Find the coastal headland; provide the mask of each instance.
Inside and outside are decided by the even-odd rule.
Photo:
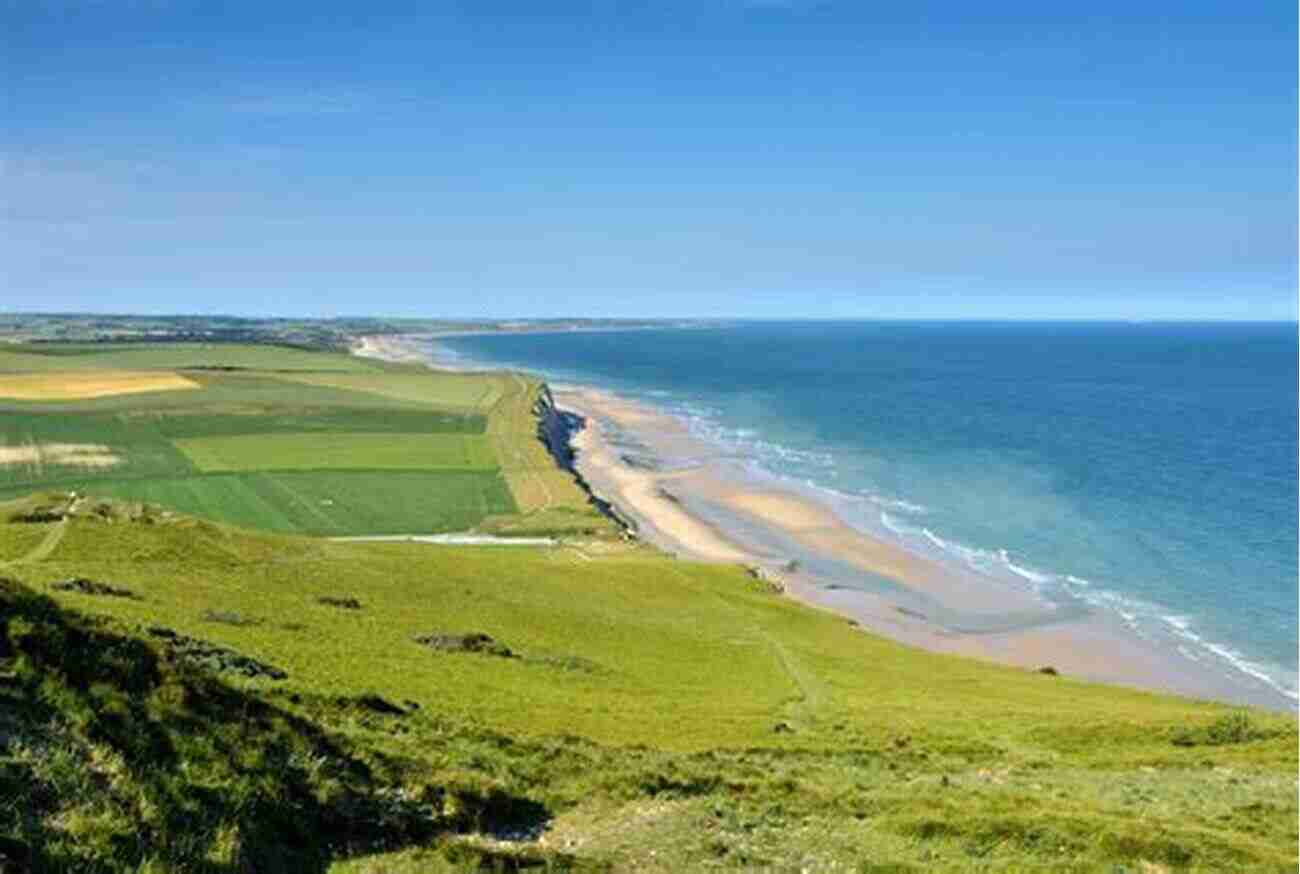
[[[760,479],[717,446],[690,433],[684,421],[652,407],[590,386],[553,386],[556,404],[579,415],[587,424],[573,436],[577,470],[597,496],[613,504],[641,538],[667,552],[689,559],[741,563],[756,569],[791,596],[809,605],[838,612],[870,631],[910,645],[1034,669],[1047,668],[1088,680],[1287,709],[1293,703],[1267,689],[1252,693],[1186,659],[1161,651],[1097,612],[1048,602],[1021,588],[936,562],[853,528],[817,497],[773,478]]]
[[[0,798],[0,869],[98,872],[275,870],[359,874],[541,869],[572,872],[787,871],[1283,871],[1295,869],[1295,716],[1137,689],[1130,673],[1111,686],[1085,679],[1096,666],[1064,659],[1063,650],[1101,651],[1126,671],[1135,661],[1106,638],[1087,639],[1090,620],[1013,590],[984,589],[846,524],[831,505],[779,481],[745,477],[743,459],[694,436],[684,421],[607,393],[559,388],[515,370],[430,370],[421,343],[359,344],[391,360],[267,344],[104,344],[89,348],[16,344],[0,355],[0,373],[45,375],[54,390],[130,372],[172,373],[198,387],[50,400],[0,399],[6,463],[0,463]]]
[[[823,494],[757,471],[745,459],[692,432],[685,420],[656,407],[595,386],[557,383],[549,387],[556,406],[582,425],[571,430],[572,465],[588,489],[645,543],[684,559],[745,565],[797,601],[847,617],[866,630],[912,646],[1032,669],[1050,669],[1086,680],[1292,711],[1295,703],[1272,688],[1213,671],[1181,653],[1145,640],[1112,616],[1078,603],[1052,601],[1024,587],[920,554],[847,523]],[[482,365],[446,361],[438,353],[436,336],[409,336],[363,337],[357,353],[406,363],[423,362],[439,368],[474,369]]]

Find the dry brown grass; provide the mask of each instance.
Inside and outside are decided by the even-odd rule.
[[[147,392],[196,389],[201,387],[198,383],[177,373],[152,371],[86,371],[0,375],[0,398],[23,400],[75,400]]]
[[[117,465],[121,460],[108,446],[96,444],[48,443],[44,444],[28,444],[13,446],[0,446],[0,467],[23,465],[41,466],[48,465],[58,465],[96,468]]]

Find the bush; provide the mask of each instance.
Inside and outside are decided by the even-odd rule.
[[[1176,746],[1221,746],[1238,744],[1267,739],[1275,736],[1276,732],[1255,725],[1246,711],[1235,711],[1218,718],[1208,726],[1192,729],[1182,729],[1174,733],[1172,741]]]

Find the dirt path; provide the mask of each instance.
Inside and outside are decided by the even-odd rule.
[[[0,567],[13,567],[40,562],[52,554],[61,542],[66,532],[70,519],[86,498],[79,496],[73,498],[68,504],[61,518],[53,524],[51,528],[37,545],[26,554],[18,558],[7,561],[0,561]]]
[[[782,642],[779,635],[773,633],[759,624],[749,622],[748,644],[769,650],[778,668],[789,683],[791,694],[781,702],[774,712],[779,722],[785,724],[787,728],[797,730],[815,721],[827,703],[828,693],[825,684],[790,651]],[[720,593],[713,592],[715,601],[733,611],[738,622],[745,622],[746,614],[734,610],[729,601]],[[684,578],[680,571],[672,569],[673,574]]]
[[[63,538],[68,525],[68,518],[65,517],[59,521],[54,523],[41,542],[26,554],[18,558],[5,562],[0,562],[0,567],[14,567],[38,562],[43,560],[53,553]]]
[[[335,542],[408,542],[438,545],[498,546],[552,546],[559,542],[552,538],[540,537],[502,537],[469,533],[450,533],[429,535],[388,535],[333,537],[328,539]]]
[[[788,722],[796,724],[813,720],[821,708],[824,696],[821,683],[811,674],[800,663],[776,637],[766,632],[760,632],[760,636],[766,641],[791,683],[795,691],[795,695],[783,705],[782,712]]]

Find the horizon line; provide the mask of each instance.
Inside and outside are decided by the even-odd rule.
[[[496,322],[630,322],[647,323],[701,322],[714,323],[844,322],[1033,323],[1069,324],[1074,323],[1143,324],[1281,324],[1300,325],[1300,316],[1288,318],[1181,317],[1134,317],[1112,316],[1079,317],[953,316],[723,316],[716,315],[644,316],[529,316],[525,315],[493,316],[398,315],[386,314],[316,316],[306,315],[173,312],[131,312],[8,310],[0,309],[0,317],[38,317],[55,318],[84,317],[138,319],[223,319],[235,321],[305,321],[309,322],[374,321],[439,321],[451,323]]]

